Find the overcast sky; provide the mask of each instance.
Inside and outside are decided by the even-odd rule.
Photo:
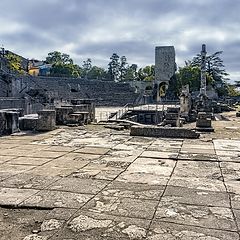
[[[119,56],[126,55],[129,64],[136,63],[139,67],[150,64],[154,64],[154,52],[155,46],[174,45],[176,53],[176,61],[179,67],[184,66],[184,61],[191,58],[201,51],[201,44],[205,43],[209,54],[223,50],[222,57],[232,80],[240,80],[240,0],[0,0],[0,44],[9,49],[27,58],[45,59],[47,53],[56,50],[69,54],[77,64],[82,65],[82,61],[91,58],[94,65],[106,68],[110,57],[115,51]]]

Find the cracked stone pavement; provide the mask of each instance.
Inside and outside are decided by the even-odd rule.
[[[195,140],[147,138],[130,136],[128,131],[120,132],[95,126],[90,129],[64,128],[47,133],[0,137],[0,240],[16,239],[29,240],[84,240],[105,239],[192,240],[196,239],[205,240],[239,240],[240,210],[240,140],[218,139],[199,139]]]

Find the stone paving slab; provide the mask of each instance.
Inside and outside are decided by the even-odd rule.
[[[0,182],[8,178],[16,175],[17,173],[2,172],[0,172],[0,173]]]
[[[125,161],[121,161],[121,159],[116,159],[102,158],[104,159],[96,160],[95,160],[88,164],[84,169],[93,169],[108,170],[112,170],[119,169],[126,170],[129,165],[131,164],[131,162]]]
[[[233,209],[237,209],[240,210],[240,195],[236,194],[231,194],[230,197],[231,197],[231,201]]]
[[[100,195],[110,197],[126,198],[141,199],[159,200],[161,195],[162,195],[164,190],[165,186],[153,185],[144,184],[140,183],[136,183],[120,182],[116,180],[115,180],[104,189],[100,194]]]
[[[196,226],[191,226],[189,225],[164,222],[158,220],[154,220],[151,226],[149,236],[148,234],[147,240],[235,240],[239,239],[239,236],[237,232],[218,230],[209,229]]]
[[[70,168],[58,167],[52,166],[50,167],[46,165],[43,165],[28,171],[25,173],[29,174],[41,176],[59,177],[65,177],[73,173],[76,169],[74,168]]]
[[[144,151],[141,155],[141,157],[157,158],[159,158],[164,159],[162,158],[171,159],[177,159],[178,155],[178,153],[172,152],[164,152],[148,151]]]
[[[37,189],[41,190],[45,188],[52,183],[60,179],[59,178],[59,177],[44,176],[40,176],[31,174],[23,173],[25,174],[19,174],[8,178],[0,182],[0,186],[5,187],[15,188],[24,189]]]
[[[224,162],[233,162],[240,163],[240,157],[232,156],[218,156],[219,161]]]
[[[213,149],[209,148],[206,148],[206,150],[203,146],[203,148],[193,148],[195,147],[194,145],[192,149],[191,147],[182,147],[180,152],[184,154],[192,153],[195,154],[209,154],[213,155],[215,154],[215,150],[212,148]]]
[[[87,179],[73,178],[67,177],[69,178],[63,178],[51,184],[47,189],[51,190],[66,191],[77,193],[96,194],[109,184],[109,181],[99,180],[91,179]]]
[[[237,231],[237,229],[232,212],[230,208],[217,207],[213,207],[193,205],[189,205],[178,203],[166,201],[161,201],[157,209],[156,215],[156,219],[163,221],[172,222],[176,223],[201,227],[210,228],[221,230]]]
[[[226,151],[220,150],[216,150],[216,153],[218,156],[225,157],[223,156],[235,158],[240,160],[240,152],[239,152],[235,150],[230,150],[228,151],[224,150]]]
[[[26,189],[8,188],[0,187],[0,204],[3,205],[12,205],[14,206],[19,204],[27,198],[30,197],[40,191],[32,189]]]
[[[182,149],[198,149],[209,150],[213,150],[215,149],[213,143],[211,142],[206,143],[202,143],[199,141],[198,140],[195,144],[193,143],[188,143],[185,139],[182,146]]]
[[[38,207],[45,208],[57,208],[55,207],[62,208],[75,208],[77,209],[81,207],[89,200],[93,197],[93,195],[87,194],[73,193],[69,192],[57,191],[43,190],[34,195],[34,196],[30,197],[20,204],[21,207],[30,207],[28,206],[40,208]]]
[[[73,172],[70,176],[73,177],[83,179],[87,179],[92,178],[90,179],[108,180],[113,180],[120,174],[125,170],[120,168],[119,169],[115,168],[108,168],[102,169],[88,168],[84,167],[84,168]]]
[[[89,164],[90,161],[86,160],[82,160],[81,158],[75,158],[70,160],[66,157],[67,158],[62,157],[62,158],[55,159],[43,165],[44,168],[48,168],[50,169],[55,167],[58,168],[65,168],[78,169],[82,168],[88,164]]]
[[[236,140],[220,139],[215,139],[217,140],[213,140],[214,146],[216,150],[231,151],[240,151],[240,140]]]
[[[60,152],[71,152],[76,150],[76,149],[75,147],[59,146],[47,146],[42,148],[47,151],[50,151],[55,152],[53,151]],[[38,146],[37,148],[39,148]]]
[[[71,161],[74,160],[82,160],[89,161],[93,160],[98,159],[102,156],[101,155],[93,154],[95,155],[91,154],[79,153],[70,152],[70,153],[65,154],[57,159],[60,160],[62,159]]]
[[[138,158],[134,163],[129,166],[127,171],[129,172],[136,173],[148,174],[160,176],[165,176],[170,177],[171,173],[172,173],[176,162],[173,160],[165,160],[165,162],[162,162],[156,161],[156,164],[140,164],[138,160]],[[140,161],[142,162],[141,159]]]
[[[4,163],[16,158],[15,156],[0,156],[0,164]]]
[[[110,148],[94,147],[85,147],[75,150],[75,152],[80,153],[95,154],[99,155],[103,155],[107,153],[110,149]]]
[[[150,200],[134,199],[130,198],[122,198],[106,196],[103,196],[99,194],[86,204],[82,209],[85,210],[93,212],[103,213],[118,216],[127,217],[138,218],[147,219],[151,220],[153,216],[154,212],[155,209],[158,203],[158,201]]]
[[[13,136],[0,139],[0,188],[3,194],[0,191],[0,239],[27,240],[43,240],[56,239],[60,240],[99,239],[149,239],[156,240],[160,239],[181,240],[206,239],[212,240],[239,239],[239,233],[235,223],[239,224],[240,198],[239,175],[238,140],[211,140],[208,136],[195,140],[130,137],[128,130],[120,133],[113,130],[100,129],[90,126],[94,130],[75,129],[68,128],[33,136]],[[1,206],[12,205],[17,209],[3,209]]]
[[[218,161],[218,157],[216,155],[212,154],[205,154],[189,153],[179,153],[178,158],[178,160],[182,160],[199,161]]]
[[[200,190],[191,188],[185,187],[167,186],[166,190],[162,199],[160,200],[167,202],[174,202],[184,204],[201,205],[206,206],[210,206],[223,207],[230,208],[230,202],[228,194],[225,192],[217,192]]]
[[[30,143],[31,144],[21,145],[17,145],[14,149],[18,151],[19,150],[32,151],[32,150],[37,152],[40,151],[48,149],[50,147],[47,145],[38,145]]]
[[[16,164],[18,165],[13,164],[6,162],[8,163],[4,163],[0,165],[0,176],[2,172],[4,173],[8,173],[14,175],[16,174],[25,172],[30,170],[34,168],[36,166],[26,165],[22,165]]]
[[[192,177],[178,177],[173,175],[168,184],[172,186],[187,187],[199,190],[213,191],[220,192],[226,192],[226,189],[223,182],[221,180],[215,179],[200,178]]]
[[[146,173],[142,172],[134,171],[127,170],[119,175],[117,178],[118,181],[134,183],[140,183],[152,185],[166,185],[168,182],[170,177],[168,176],[163,176],[150,173]]]
[[[30,157],[18,157],[14,158],[12,160],[8,161],[8,164],[21,165],[31,165],[36,166],[41,165],[48,162],[52,160],[51,158],[46,158]]]
[[[150,221],[141,219],[115,216],[84,211],[80,211],[76,213],[76,214],[62,230],[51,239],[56,240],[71,239],[78,240],[76,239],[87,240],[116,240],[137,239],[141,240],[146,238],[147,234],[147,230],[150,224]]]
[[[1,151],[1,155],[12,156],[16,156],[23,157],[27,156],[28,157],[35,157],[37,156],[43,158],[56,158],[61,156],[64,155],[64,152],[58,152],[42,151],[41,152],[33,149],[34,150],[20,150],[14,151],[14,149],[6,149]]]
[[[178,161],[178,162],[174,171],[173,176],[176,177],[192,177],[199,178],[203,177],[209,179],[219,179],[221,175],[221,171],[217,162],[196,161]]]

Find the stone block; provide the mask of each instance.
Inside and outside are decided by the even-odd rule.
[[[170,120],[177,120],[179,118],[179,114],[177,113],[167,113],[165,117],[165,119]]]
[[[66,106],[62,107],[55,108],[56,112],[56,124],[59,125],[63,125],[68,123],[69,118],[69,114],[72,114],[73,112],[73,108],[69,106],[65,107]]]
[[[180,108],[178,107],[168,107],[167,109],[167,113],[177,113],[177,115],[180,111]]]
[[[131,128],[130,135],[133,136],[138,136],[153,137],[157,137],[176,138],[190,138],[192,139],[199,138],[200,134],[195,132],[194,130],[184,128],[180,127],[181,128],[175,127],[166,127],[146,126],[132,126]]]
[[[55,129],[56,125],[56,111],[54,110],[40,110],[42,111],[38,111],[38,118],[36,130],[41,131],[50,131]]]
[[[30,115],[25,115],[24,117],[20,117],[19,120],[19,126],[21,130],[35,130],[37,128],[38,116],[37,114],[32,114]]]
[[[206,128],[204,127],[208,128],[211,127],[211,119],[197,119],[196,126],[197,127],[201,127]]]
[[[166,120],[168,119],[164,120],[164,125],[171,125],[171,127],[180,127],[180,118],[176,119],[169,120],[171,119]]]

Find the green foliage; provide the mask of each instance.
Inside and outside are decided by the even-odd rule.
[[[89,58],[85,61],[83,61],[83,66],[82,64],[83,68],[83,76],[86,78],[84,79],[88,79],[88,74],[92,67],[92,62],[90,58]]]
[[[127,67],[125,78],[125,81],[128,81],[137,80],[138,76],[137,70],[137,66],[136,64],[132,64],[132,65]]]
[[[56,51],[52,52],[50,52],[46,58],[46,62],[50,64],[73,64],[73,61],[68,54],[63,53]]]
[[[149,66],[147,66],[143,68],[140,68],[138,71],[138,79],[141,81],[153,81],[155,77],[155,69],[154,71],[155,66],[153,65]]]
[[[126,56],[122,56],[120,59],[120,64],[119,68],[120,74],[120,79],[121,81],[125,80],[127,72],[128,66],[126,65],[128,65]]]
[[[50,64],[52,64],[52,68],[50,70],[50,76],[61,77],[79,77],[81,76],[83,71],[82,70],[78,65],[73,63],[73,61],[68,54],[63,53],[56,51],[52,52],[50,52],[46,58],[46,62]]]
[[[118,81],[119,77],[119,73],[120,65],[119,58],[118,54],[114,53],[113,54],[110,58],[111,61],[110,62],[108,65],[108,72],[111,79],[111,80]]]
[[[223,52],[221,50],[210,55],[207,55],[206,58],[206,71],[209,77],[211,78],[212,82],[211,82],[214,88],[217,88],[217,85],[224,83],[226,80],[230,80],[227,77],[229,74],[226,72],[225,67],[223,63],[223,61],[220,56]],[[187,64],[192,66],[196,66],[200,67],[201,65],[201,54],[196,54],[198,55],[191,60],[193,61],[187,61]]]
[[[240,96],[240,92],[235,85],[232,85],[228,84],[227,86],[228,96],[234,97],[239,96]]]
[[[81,68],[77,65],[73,64],[68,64],[58,63],[53,65],[50,71],[50,76],[61,77],[76,77],[76,78],[81,76],[81,72],[82,72]]]
[[[25,73],[24,72],[22,68],[21,61],[21,57],[18,56],[14,54],[10,53],[9,53],[5,55],[5,59],[6,58],[8,62],[8,66],[10,70],[15,71],[21,74]]]
[[[177,83],[178,83],[176,87],[178,90],[178,92],[181,88],[183,86],[188,84],[190,89],[190,91],[198,91],[200,88],[201,71],[199,67],[187,66],[180,68],[176,74],[177,79]]]
[[[102,79],[106,78],[107,74],[107,73],[104,68],[96,67],[98,66],[93,66],[89,72],[88,73],[88,78],[93,79]]]

